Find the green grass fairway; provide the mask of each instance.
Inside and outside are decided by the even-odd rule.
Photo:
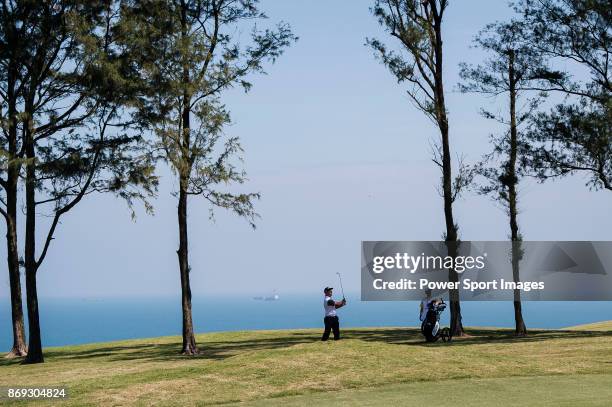
[[[311,405],[316,402],[328,401],[334,405],[422,405],[427,402],[442,406],[504,406],[508,405],[559,406],[609,406],[612,399],[612,331],[600,326],[599,330],[575,327],[571,329],[531,331],[527,338],[514,338],[510,330],[488,329],[468,329],[469,336],[449,343],[424,344],[418,330],[411,328],[349,329],[342,341],[321,343],[319,330],[259,331],[204,334],[197,337],[204,353],[194,359],[179,356],[180,337],[168,337],[46,349],[46,363],[42,365],[20,365],[18,360],[0,359],[0,387],[27,385],[68,386],[70,397],[62,406],[126,405],[209,405],[240,402],[246,406],[281,405]]]
[[[244,407],[283,406],[310,406],[326,404],[333,406],[423,406],[432,405],[442,407],[455,407],[462,406],[479,407],[502,406],[536,406],[541,407],[610,406],[612,398],[612,374],[600,375],[570,375],[496,378],[490,379],[461,379],[421,382],[405,384],[382,386],[374,388],[343,390],[331,393],[320,393],[300,396],[261,400],[239,404]]]

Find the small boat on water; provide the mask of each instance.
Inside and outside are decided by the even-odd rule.
[[[257,296],[253,297],[253,300],[264,301],[276,301],[280,300],[280,296],[277,294],[276,290],[274,290],[272,295],[268,296]]]

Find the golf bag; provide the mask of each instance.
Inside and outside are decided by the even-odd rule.
[[[428,305],[428,310],[425,318],[421,326],[421,332],[425,337],[427,342],[435,342],[439,339],[441,339],[445,342],[451,340],[450,333],[448,328],[440,329],[440,314],[446,309],[446,303],[442,302],[432,301]]]

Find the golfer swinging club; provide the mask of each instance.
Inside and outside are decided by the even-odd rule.
[[[340,340],[339,321],[336,310],[346,305],[346,299],[344,298],[340,301],[334,301],[332,298],[332,287],[324,287],[324,306],[325,314],[324,321],[325,329],[322,337],[322,341],[327,341],[332,330],[334,335],[334,340]]]

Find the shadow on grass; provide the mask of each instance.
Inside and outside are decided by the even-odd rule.
[[[257,338],[241,340],[217,341],[199,341],[198,345],[201,349],[200,354],[193,356],[184,356],[180,354],[181,344],[180,339],[175,342],[163,343],[137,343],[125,345],[94,347],[81,350],[77,348],[69,349],[45,349],[45,355],[46,361],[53,363],[53,361],[84,360],[96,360],[109,362],[138,360],[147,361],[183,361],[207,359],[212,360],[219,360],[231,357],[245,352],[289,347],[301,343],[311,343],[320,339],[320,335],[309,332],[295,332],[275,338]],[[0,367],[20,363],[21,359],[0,359]]]
[[[367,330],[352,329],[344,336],[369,342],[382,342],[392,344],[415,346],[458,346],[496,344],[528,342],[538,342],[556,339],[561,339],[607,337],[612,337],[612,331],[586,331],[564,330],[530,330],[527,336],[521,337],[515,336],[513,331],[509,329],[486,329],[470,328],[466,329],[467,336],[455,338],[449,343],[445,343],[440,341],[433,343],[426,343],[418,328],[395,328],[393,329]]]
[[[78,350],[52,349],[46,350],[45,355],[49,362],[75,360],[108,361],[156,361],[221,360],[247,352],[285,348],[300,344],[321,341],[319,332],[297,331],[280,333],[278,337],[265,336],[242,340],[214,341],[200,341],[201,351],[200,355],[187,357],[179,354],[181,346],[180,342],[153,344],[136,343],[132,345],[123,345],[100,347]],[[510,329],[467,329],[468,336],[454,339],[451,343],[435,342],[426,344],[418,328],[394,328],[364,329],[354,328],[343,330],[343,338],[346,339],[409,346],[458,346],[534,342],[558,339],[571,339],[605,337],[612,337],[612,331],[537,330],[532,330],[526,337],[515,337]],[[19,363],[20,359],[0,359],[0,367]]]

